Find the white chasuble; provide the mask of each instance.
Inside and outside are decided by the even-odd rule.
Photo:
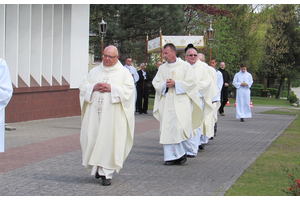
[[[118,60],[118,63],[111,67],[105,67],[101,62],[100,66],[91,69],[88,74],[80,85],[80,97],[82,122],[80,138],[80,141],[82,149],[82,164],[90,171],[94,165],[109,169],[115,170],[119,172],[133,145],[134,125],[135,121],[134,117],[135,95],[134,83],[131,75],[126,68],[125,69]],[[111,85],[111,92],[101,93],[97,91],[93,92],[93,86],[99,82],[105,82]]]
[[[153,113],[154,117],[160,122],[160,144],[170,144],[179,143],[190,138],[190,134],[192,130],[197,128],[202,124],[203,112],[201,108],[201,103],[199,97],[193,69],[190,64],[178,58],[176,63],[166,63],[160,66],[156,75],[152,83],[156,91]],[[175,88],[168,88],[166,93],[166,81],[171,78],[176,82]],[[185,92],[179,92],[179,88],[176,88],[176,85],[180,86],[180,90]]]
[[[251,95],[250,87],[251,87],[253,83],[253,79],[251,74],[247,72],[247,69],[244,73],[241,71],[235,74],[233,81],[233,84],[236,88],[236,117],[237,119],[242,118],[251,118],[252,116],[250,104],[250,93]],[[247,86],[242,86],[240,85],[244,82],[248,84]]]
[[[13,90],[11,79],[8,67],[6,61],[0,58],[0,152],[4,152],[5,148],[5,108],[9,102],[12,96]]]
[[[210,90],[212,83],[212,81],[209,73],[205,67],[203,65],[205,64],[199,60],[191,67],[193,67],[196,78],[198,92],[200,93],[199,96],[201,101],[204,100],[203,114],[203,118],[205,118],[208,114],[212,112],[213,108],[212,107],[212,99],[214,95],[214,94],[213,90],[215,89]]]

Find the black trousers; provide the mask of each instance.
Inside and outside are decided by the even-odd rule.
[[[224,108],[228,100],[228,89],[226,88],[227,89],[222,89],[221,92],[221,104],[219,110],[220,115],[222,113],[224,113]]]
[[[149,93],[147,88],[144,89],[144,92],[142,88],[137,88],[137,110],[140,112],[147,112],[148,108],[148,103]]]

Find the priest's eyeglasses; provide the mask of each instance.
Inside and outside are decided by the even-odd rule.
[[[111,59],[115,58],[117,55],[115,56],[111,56],[103,54],[103,58],[107,58],[107,57]]]
[[[197,54],[190,54],[186,56],[194,57],[192,56],[197,57]]]

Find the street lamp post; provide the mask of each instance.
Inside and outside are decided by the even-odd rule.
[[[103,19],[103,17],[101,23],[97,23],[99,24],[99,36],[101,36],[101,44],[102,48],[101,55],[101,62],[103,58],[103,40],[106,33],[107,28],[107,24]]]
[[[212,18],[210,21],[210,27],[207,31],[206,34],[207,32],[207,40],[210,46],[210,57],[209,64],[211,67],[211,62],[212,48],[212,44],[214,40],[215,36],[215,30],[213,30],[212,25]]]

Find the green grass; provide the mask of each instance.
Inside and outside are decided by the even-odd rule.
[[[262,155],[258,157],[252,165],[247,169],[246,169],[242,175],[225,194],[225,196],[285,196],[288,195],[281,190],[287,191],[290,186],[289,183],[289,176],[284,172],[284,166],[291,169],[295,167],[300,160],[300,117],[297,117],[291,125],[286,129],[284,133],[273,142]],[[285,106],[293,108],[289,102],[285,99],[281,99],[257,97],[250,97],[253,102],[253,106],[258,105]],[[300,110],[296,109],[291,109],[277,108],[279,109],[263,112],[269,114],[294,115],[300,115]],[[153,104],[154,98],[149,98],[149,110],[153,110]],[[230,97],[230,106],[234,106],[235,100]],[[296,178],[300,179],[300,172],[299,172]]]
[[[284,99],[269,98],[263,97],[251,97],[252,103],[253,101],[253,106],[258,105],[263,105],[280,106],[291,106],[291,104],[288,100]],[[234,106],[235,102],[235,99],[231,98],[229,98],[230,106]]]
[[[251,97],[252,103],[253,101],[253,106],[258,105],[278,106],[292,106],[292,105],[288,100],[284,99],[267,98],[263,97]],[[149,97],[148,110],[153,110],[154,99],[154,95],[150,95]],[[234,106],[235,102],[235,99],[231,98],[229,98],[230,105],[226,105],[229,106]]]
[[[285,132],[274,141],[261,156],[259,156],[253,164],[247,169],[246,169],[242,175],[226,193],[225,196],[285,196],[288,195],[281,190],[287,191],[290,186],[289,183],[289,175],[284,172],[284,167],[291,169],[295,167],[300,160],[300,132],[299,134],[300,126],[300,119],[298,116],[294,121],[285,131]],[[298,115],[300,114],[300,110],[284,109],[283,108],[265,112],[269,114],[281,114]],[[296,178],[300,179],[300,172],[298,172]]]

